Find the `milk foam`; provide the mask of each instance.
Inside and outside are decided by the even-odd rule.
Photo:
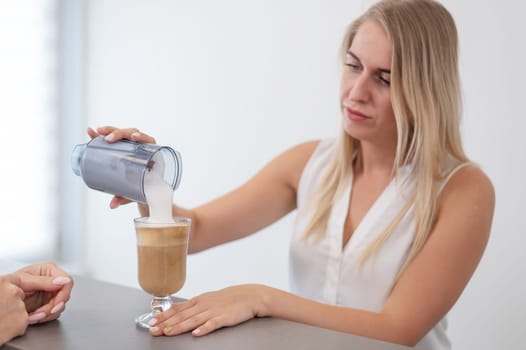
[[[144,181],[144,190],[147,203],[149,207],[149,223],[170,223],[174,222],[172,215],[173,196],[174,192],[171,186],[163,179],[164,169],[164,160],[161,153],[157,152],[152,159],[154,163],[152,169],[145,174]]]

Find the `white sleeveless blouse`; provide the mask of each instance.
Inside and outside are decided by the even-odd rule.
[[[302,238],[304,231],[310,220],[310,215],[304,210],[311,193],[316,187],[323,175],[335,144],[335,140],[325,140],[320,143],[307,163],[300,180],[297,193],[298,214],[296,219],[290,249],[290,277],[291,291],[297,295],[324,303],[345,306],[375,312],[380,312],[388,296],[397,273],[407,254],[414,234],[414,218],[413,207],[408,211],[392,234],[374,256],[364,262],[360,268],[357,264],[365,250],[396,216],[409,198],[415,184],[409,181],[402,186],[402,181],[409,171],[408,167],[400,169],[399,174],[385,189],[356,228],[346,245],[342,250],[342,238],[352,184],[352,177],[348,182],[342,196],[336,200],[331,212],[326,233],[320,241],[313,243]],[[444,317],[418,344],[414,349],[439,350],[452,349],[446,333],[447,322]],[[451,174],[462,166],[455,168]]]

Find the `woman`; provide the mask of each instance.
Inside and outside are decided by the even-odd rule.
[[[193,223],[189,252],[196,252],[249,235],[270,224],[297,208],[298,214],[291,246],[291,293],[260,285],[240,285],[201,295],[176,305],[152,321],[151,335],[174,335],[189,331],[196,335],[204,335],[218,328],[237,324],[253,317],[271,316],[424,349],[449,349],[445,317],[462,292],[477,266],[488,240],[494,208],[494,189],[488,177],[466,157],[462,148],[459,129],[461,104],[458,71],[457,34],[453,19],[444,7],[432,0],[385,0],[376,4],[349,26],[342,48],[344,65],[341,84],[342,133],[337,139],[308,142],[289,149],[270,162],[253,178],[237,189],[211,202],[190,210],[174,206],[174,215],[192,217]],[[102,133],[110,143],[124,137],[143,142],[156,142],[153,138],[137,130],[103,127],[87,131],[92,137]],[[111,208],[128,202],[123,198],[113,197]],[[147,208],[140,205],[141,215],[148,215]]]

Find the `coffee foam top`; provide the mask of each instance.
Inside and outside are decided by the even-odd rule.
[[[140,221],[136,223],[137,228],[138,227],[151,228],[155,229],[156,228],[160,228],[179,227],[184,227],[189,225],[188,223],[175,221],[172,217],[171,222],[156,222],[149,219],[151,218],[145,218],[145,221]]]
[[[189,229],[188,225],[155,226],[147,225],[142,226],[137,226],[136,230],[137,232],[137,242],[139,246],[166,246],[186,244],[188,240]]]

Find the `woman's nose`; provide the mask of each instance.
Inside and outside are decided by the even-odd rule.
[[[363,72],[358,76],[356,77],[349,91],[348,96],[350,100],[358,102],[365,102],[369,100],[370,96],[369,86],[369,82],[367,76]]]

